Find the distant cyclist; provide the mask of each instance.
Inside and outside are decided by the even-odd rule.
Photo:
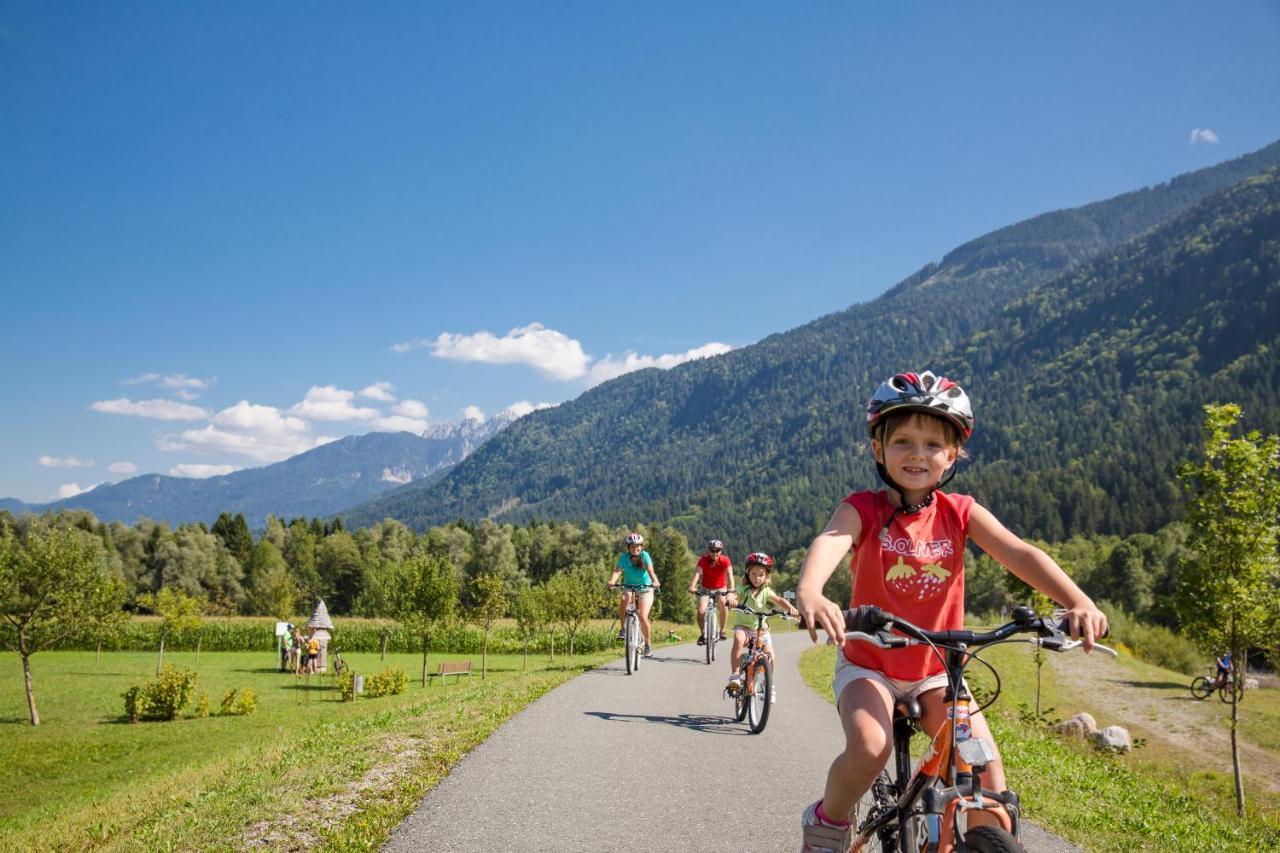
[[[1214,680],[1212,683],[1212,689],[1217,689],[1226,685],[1230,680],[1232,672],[1232,651],[1227,651],[1226,653],[1218,657],[1215,663],[1217,672]]]
[[[762,613],[777,608],[796,616],[800,613],[789,601],[778,595],[770,585],[771,574],[774,563],[772,557],[762,552],[753,552],[746,559],[744,570],[744,587],[740,604]],[[742,655],[749,638],[755,638],[757,621],[755,617],[741,611],[734,611],[734,637],[730,663],[730,679],[727,689],[731,695],[736,695],[742,686],[739,671]],[[771,648],[770,637],[766,634],[764,638],[764,647]],[[738,596],[732,596],[733,604],[739,603]]]
[[[735,590],[731,559],[723,554],[724,546],[722,540],[710,539],[707,546],[707,553],[701,557],[690,583],[689,592],[699,595],[697,609],[697,618],[700,629],[700,636],[696,644],[704,646],[707,640],[703,633],[704,618],[709,599],[704,593],[718,591],[730,593]],[[719,640],[726,640],[725,628],[728,614],[725,598],[722,596],[717,599],[720,629]]]
[[[655,589],[660,587],[650,554],[643,549],[644,539],[640,533],[629,533],[625,538],[626,552],[619,555],[609,582],[611,586],[621,577],[624,584],[632,586],[651,586]],[[647,657],[652,656],[649,615],[653,600],[653,588],[640,591],[625,590],[620,597],[620,624],[625,623],[626,611],[632,595],[636,596],[636,603],[644,645],[643,654]],[[625,636],[620,630],[619,639]]]

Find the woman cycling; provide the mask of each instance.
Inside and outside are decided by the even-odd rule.
[[[626,611],[631,596],[635,594],[638,615],[644,643],[644,656],[652,657],[649,614],[653,601],[653,590],[660,587],[649,552],[643,550],[644,538],[640,533],[628,533],[625,539],[627,551],[619,556],[609,581],[610,587],[618,582],[620,575],[624,584],[631,586],[650,586],[654,589],[636,590],[624,590],[620,598],[620,624],[625,622]],[[619,639],[625,635],[620,630]]]

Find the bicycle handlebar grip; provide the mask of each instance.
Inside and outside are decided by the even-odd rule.
[[[873,605],[862,605],[845,610],[845,629],[849,632],[873,633],[891,623],[893,618],[880,608]]]

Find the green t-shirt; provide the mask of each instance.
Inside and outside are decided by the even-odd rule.
[[[636,586],[653,584],[649,572],[653,565],[651,557],[647,551],[642,550],[640,555],[643,563],[642,567],[637,568],[632,565],[630,554],[625,552],[620,555],[615,566],[621,571],[622,575],[621,579],[624,584]]]
[[[754,610],[765,612],[774,609],[772,598],[777,594],[767,585],[755,591],[750,586],[744,586],[738,591],[740,603]],[[735,609],[732,613],[732,627],[745,627],[751,629],[755,629],[757,622],[757,617]]]

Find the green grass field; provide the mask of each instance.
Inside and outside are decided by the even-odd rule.
[[[310,684],[274,670],[272,655],[260,653],[203,653],[197,666],[192,652],[166,654],[165,662],[196,669],[215,715],[225,689],[251,687],[258,693],[258,712],[246,717],[186,718],[171,722],[127,723],[123,711],[123,690],[154,673],[154,653],[104,653],[98,665],[93,652],[42,652],[31,659],[41,726],[29,726],[19,658],[0,653],[0,808],[0,849],[236,849],[253,839],[277,848],[376,849],[419,799],[467,752],[513,714],[553,687],[616,653],[578,656],[571,668],[561,653],[551,667],[544,656],[529,658],[529,671],[523,673],[521,656],[490,656],[488,679],[481,680],[479,655],[431,655],[431,671],[443,660],[473,659],[476,676],[423,689],[418,683],[421,655],[388,655],[384,664],[375,653],[350,655],[357,672],[370,673],[394,664],[410,673],[410,686],[403,695],[343,703],[328,678],[312,676]],[[689,627],[658,624],[654,637],[664,637],[673,626],[688,638]]]
[[[1244,821],[1236,821],[1228,755],[1200,758],[1217,763],[1219,771],[1208,770],[1189,763],[1188,755],[1141,747],[1128,756],[1108,757],[1022,721],[1018,704],[1034,705],[1035,667],[1027,646],[1004,646],[984,655],[996,666],[1003,680],[1003,691],[996,705],[986,714],[1001,749],[1011,787],[1020,794],[1026,816],[1090,851],[1247,851],[1280,849],[1280,800],[1257,784],[1247,785],[1249,813]],[[1062,717],[1087,709],[1105,725],[1108,696],[1088,692],[1087,686],[1063,684],[1046,668],[1042,690],[1042,708],[1055,708]],[[812,688],[829,700],[835,653],[829,646],[807,650],[801,657],[801,672]],[[1280,711],[1280,690],[1251,691],[1244,713],[1246,737]],[[1170,692],[1185,692],[1186,677],[1123,657],[1113,664],[1145,674],[1158,673]],[[917,749],[924,746],[923,738],[916,738]],[[1093,706],[1080,699],[1090,696]]]

